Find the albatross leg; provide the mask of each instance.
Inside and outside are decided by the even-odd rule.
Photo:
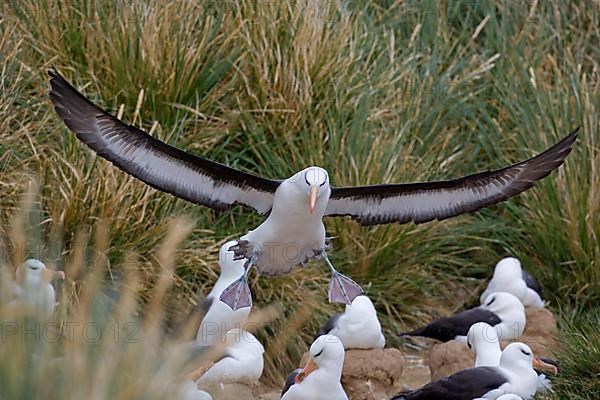
[[[327,256],[326,252],[322,250],[321,255],[331,270],[332,274],[331,280],[329,286],[328,294],[329,302],[334,302],[338,303],[351,304],[354,298],[364,293],[361,287],[349,277],[338,272],[333,266]]]
[[[225,288],[221,294],[219,300],[228,305],[231,309],[235,311],[242,308],[252,306],[252,295],[247,280],[247,276],[252,266],[256,262],[257,256],[254,254],[245,262],[244,267],[245,271],[240,278],[235,281]]]

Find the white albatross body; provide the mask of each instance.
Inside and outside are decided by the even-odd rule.
[[[13,291],[13,300],[7,305],[18,313],[33,314],[45,319],[50,317],[54,310],[56,303],[56,296],[54,288],[51,281],[57,277],[64,279],[64,273],[61,271],[56,272],[48,269],[44,263],[35,259],[28,259],[17,268]]]
[[[496,329],[488,324],[480,321],[479,323],[473,324],[469,330],[467,337],[467,345],[476,355],[475,367],[486,366],[494,367],[499,365],[502,352],[500,347],[500,343]]]
[[[197,384],[202,388],[209,387],[215,385],[233,383],[251,384],[257,382],[263,372],[264,362],[263,356],[264,352],[264,348],[257,338],[248,331],[243,331],[235,329],[227,332],[227,345],[226,356],[213,365],[198,379]]]
[[[499,261],[495,267],[493,276],[484,292],[480,295],[480,300],[482,305],[488,295],[494,292],[507,292],[512,294],[518,298],[525,307],[542,308],[546,305],[541,297],[536,291],[529,287],[523,277],[523,270],[520,261],[513,257],[508,257]]]
[[[196,383],[189,379],[179,385],[178,392],[176,400],[213,400],[212,396],[208,393],[198,388]]]
[[[259,272],[270,276],[286,274],[295,266],[304,263],[317,256],[326,249],[326,234],[323,219],[331,192],[328,182],[329,178],[327,173],[324,169],[316,167],[310,167],[283,181],[275,191],[271,212],[265,221],[255,229],[241,237],[241,241],[248,241],[249,248],[245,255],[250,255],[253,251],[257,251],[257,259],[254,264]],[[311,188],[316,188],[316,200],[312,211],[307,205]]]
[[[219,297],[225,288],[238,279],[244,274],[244,260],[234,260],[234,253],[228,249],[235,245],[237,241],[229,241],[221,247],[218,261],[220,268],[220,275],[211,291],[208,295],[205,301],[210,301],[210,305],[197,331],[196,340],[201,345],[209,346],[222,339],[227,332],[233,329],[243,329],[252,307],[245,307],[237,310],[233,310],[227,305],[219,300]]]
[[[501,317],[501,322],[494,327],[500,340],[517,340],[523,335],[526,324],[526,317],[525,310],[521,302],[512,294],[504,292],[496,292],[489,295],[484,303],[483,307]]]
[[[523,400],[523,398],[517,395],[513,394],[504,394],[497,398],[496,400]],[[475,398],[477,399],[472,399],[475,400],[487,400],[483,398]]]
[[[320,335],[329,334],[337,336],[342,342],[345,349],[382,349],[385,345],[385,340],[375,308],[368,296],[360,295],[355,298],[351,305],[346,305],[345,312],[331,318],[319,332]]]
[[[285,387],[280,400],[349,400],[341,384],[341,376],[345,353],[344,352],[344,347],[338,337],[331,335],[323,335],[316,339],[311,346],[309,352],[309,359],[303,370],[295,374],[293,384]]]

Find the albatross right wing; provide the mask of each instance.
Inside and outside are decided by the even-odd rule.
[[[402,184],[388,184],[352,187],[331,188],[332,192],[326,211],[327,216],[341,216],[348,215],[365,225],[383,224],[394,222],[405,223],[409,222],[420,223],[436,219],[440,220],[477,210],[508,199],[525,191],[533,186],[535,182],[545,177],[562,164],[571,150],[579,130],[579,127],[565,138],[541,154],[522,162],[494,171],[488,171],[452,180]]]
[[[154,138],[145,132],[121,121],[95,105],[81,94],[56,71],[49,71],[52,89],[50,95],[56,111],[68,127],[83,142],[98,154],[129,174],[159,190],[170,193],[180,198],[218,210],[224,210],[235,204],[241,204],[251,208],[262,214],[269,212],[272,206],[274,193],[281,182],[252,175],[229,167],[185,152]]]

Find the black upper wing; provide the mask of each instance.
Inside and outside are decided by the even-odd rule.
[[[427,325],[414,331],[403,333],[406,336],[420,336],[432,338],[445,342],[455,339],[456,336],[466,336],[471,326],[478,322],[485,322],[492,326],[499,324],[502,320],[494,313],[481,307],[476,307],[451,316],[438,319]]]
[[[335,314],[326,321],[324,325],[320,327],[314,339],[316,340],[319,337],[323,335],[329,334],[336,326],[338,319],[344,314],[340,313],[339,314]]]
[[[281,397],[283,397],[286,392],[290,389],[290,387],[294,385],[296,376],[303,370],[301,369],[296,369],[290,373],[286,379],[286,381],[282,390],[280,398]]]
[[[179,322],[173,331],[173,337],[181,341],[194,340],[203,319],[206,315],[214,302],[214,298],[208,297],[196,305],[187,315],[183,320]]]
[[[219,210],[224,210],[235,204],[241,204],[252,208],[263,215],[271,209],[274,193],[280,182],[255,176],[185,152],[158,140],[143,131],[124,123],[95,105],[87,99],[72,86],[56,71],[50,71],[52,89],[50,95],[56,111],[78,138],[101,156],[129,174],[143,181],[156,189],[170,193],[180,198]]]
[[[441,220],[464,213],[472,212],[515,196],[530,188],[539,180],[561,165],[571,150],[579,129],[577,128],[560,142],[544,152],[530,159],[499,170],[479,173],[452,180],[419,183],[374,185],[368,186],[332,188],[330,200],[325,215],[336,216],[348,215],[365,225],[380,224],[394,222],[405,223],[410,221],[421,223],[436,219]]]
[[[542,288],[541,286],[535,277],[523,269],[522,272],[522,277],[528,287],[536,292],[541,298],[542,296]]]
[[[419,389],[409,392],[404,393],[392,398],[392,400],[472,400],[480,397],[490,391],[498,388],[508,381],[505,376],[501,374],[497,368],[493,367],[477,367],[464,370],[445,378],[430,383]]]

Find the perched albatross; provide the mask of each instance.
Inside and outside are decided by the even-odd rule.
[[[475,367],[488,366],[498,366],[500,362],[502,352],[500,346],[500,342],[495,328],[486,323],[481,322],[473,325],[469,330],[467,337],[467,345],[476,355]],[[543,363],[544,370],[554,375],[558,374],[559,368],[556,361],[541,357],[539,358]],[[541,392],[551,390],[552,385],[550,380],[542,373],[538,373],[538,385],[537,390]]]
[[[531,349],[523,343],[517,342],[508,345],[502,353],[498,367],[476,367],[461,371],[446,378],[432,382],[414,391],[402,393],[391,400],[470,400],[479,398],[496,399],[505,394],[516,394],[526,400],[531,399],[536,392],[538,384],[538,378],[533,366],[544,368],[546,364],[538,358],[533,356]]]
[[[349,400],[341,384],[341,376],[345,353],[344,352],[344,347],[338,337],[331,335],[324,335],[317,338],[310,347],[309,354],[309,358],[304,368],[295,370],[289,375],[287,379],[281,395],[281,400],[318,400],[322,399],[335,400]]]
[[[543,308],[545,304],[541,296],[542,294],[541,287],[537,280],[533,276],[523,269],[519,260],[513,257],[507,257],[499,261],[495,267],[493,276],[486,289],[479,298],[482,304],[490,293],[499,291],[511,293],[517,297],[526,307]]]
[[[54,279],[59,278],[64,280],[65,276],[64,271],[55,271],[48,269],[44,263],[35,259],[28,259],[17,268],[13,291],[13,298],[8,305],[9,308],[14,310],[18,314],[24,313],[28,314],[32,313],[43,318],[48,318],[54,310],[56,303],[56,297],[54,288],[51,283]]]
[[[544,152],[528,160],[494,171],[488,171],[452,180],[434,182],[346,187],[332,187],[326,170],[316,167],[309,167],[284,180],[276,180],[252,175],[183,151],[158,140],[141,130],[125,123],[93,104],[66,81],[56,70],[50,71],[52,89],[50,95],[56,111],[78,138],[98,154],[129,174],[160,190],[189,201],[223,211],[238,203],[268,216],[262,224],[242,237],[234,249],[237,255],[246,259],[246,274],[227,288],[219,298],[234,309],[251,305],[251,297],[246,275],[251,266],[268,275],[281,275],[315,257],[323,257],[332,271],[332,280],[329,287],[329,301],[348,304],[363,291],[354,281],[336,271],[327,258],[325,229],[322,220],[324,216],[350,216],[365,225],[414,222],[420,223],[436,219],[440,220],[476,210],[506,200],[532,187],[539,180],[561,165],[570,152],[577,135],[578,129]]]
[[[525,328],[526,317],[524,308],[519,299],[509,293],[501,292],[497,292],[489,295],[483,305],[464,311],[449,317],[441,318],[421,328],[401,334],[404,336],[420,336],[432,338],[445,342],[452,340],[457,340],[464,341],[469,330],[472,325],[478,322],[485,322],[494,327],[499,338],[503,340],[513,340],[517,339],[522,335]]]
[[[212,344],[214,340],[219,339],[227,332],[233,329],[244,329],[244,325],[250,313],[251,307],[246,307],[235,310],[233,310],[222,302],[217,300],[225,289],[244,274],[244,261],[234,259],[234,253],[229,249],[237,243],[235,241],[231,241],[224,244],[220,249],[219,262],[221,270],[220,275],[215,285],[207,297],[211,303],[207,313],[203,320],[198,330],[196,340],[201,343],[206,344]]]
[[[200,345],[209,346],[222,339],[227,332],[233,329],[244,329],[244,325],[251,310],[250,306],[233,311],[229,306],[217,300],[225,288],[244,274],[244,260],[235,260],[234,253],[228,249],[235,245],[236,241],[229,241],[220,248],[219,258],[218,262],[220,269],[220,275],[212,289],[204,300],[199,302],[180,325],[178,331],[189,331],[193,330],[196,335],[196,340]]]
[[[484,322],[479,322],[472,325],[467,334],[467,345],[476,355],[475,367],[488,366],[497,366],[499,365],[502,352],[500,346],[500,341],[496,329],[490,325]]]
[[[385,338],[382,332],[375,308],[369,297],[362,295],[357,297],[353,300],[351,305],[346,305],[345,313],[337,314],[328,319],[324,325],[320,328],[316,337],[328,334],[336,336],[341,340],[345,349],[360,349],[383,348],[385,345]]]
[[[264,365],[264,348],[257,338],[249,332],[238,329],[234,329],[227,332],[229,345],[226,350],[226,355],[209,368],[198,380],[197,382],[200,387],[208,387],[214,385],[230,383],[239,383],[250,384],[256,382],[262,374]]]

